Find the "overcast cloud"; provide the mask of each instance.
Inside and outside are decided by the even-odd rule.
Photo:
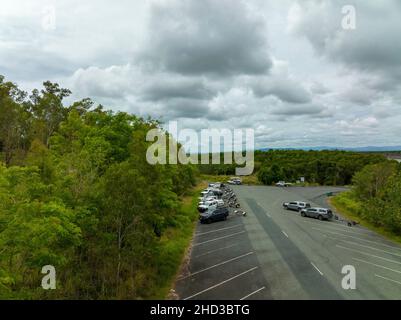
[[[401,2],[397,0],[309,0],[305,1],[277,0],[177,0],[119,1],[37,0],[3,0],[0,12],[0,73],[29,91],[47,80],[55,81],[74,91],[71,100],[87,97],[110,108],[158,118],[163,121],[177,120],[180,128],[254,128],[257,147],[352,146],[381,145],[401,145]],[[357,22],[355,30],[345,30],[341,27],[343,5],[355,5]],[[46,22],[53,7],[56,13],[54,28]]]

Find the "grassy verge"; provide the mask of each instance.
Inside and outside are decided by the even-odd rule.
[[[198,185],[189,191],[181,200],[182,205],[181,209],[179,222],[177,222],[176,226],[169,228],[164,234],[161,241],[161,245],[158,272],[158,287],[154,294],[148,299],[166,299],[168,296],[171,288],[173,288],[175,280],[190,246],[197,220],[198,215],[196,210],[199,194],[201,190],[207,187],[207,183],[204,181],[200,181]]]
[[[351,191],[347,191],[339,194],[329,199],[329,203],[335,208],[337,212],[341,214],[344,218],[358,222],[361,225],[379,234],[388,239],[401,244],[401,236],[398,235],[382,227],[379,227],[362,218],[360,213],[362,209],[361,205],[358,201],[353,195]]]

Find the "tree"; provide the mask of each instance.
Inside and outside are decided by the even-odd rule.
[[[33,128],[34,132],[34,135],[42,140],[43,144],[49,147],[50,138],[56,131],[62,121],[66,119],[69,110],[63,106],[62,100],[67,97],[72,93],[69,89],[60,88],[58,84],[47,81],[43,83],[44,88],[39,92],[36,88],[30,97],[31,100],[30,109],[35,120]]]
[[[18,89],[16,85],[10,82],[4,82],[4,77],[0,76],[0,149],[4,154],[4,160],[7,166],[9,166],[17,151],[21,149],[25,146],[25,140],[27,137],[26,126],[24,122],[27,120],[24,108],[21,104],[24,100],[25,96],[24,92]]]
[[[361,200],[368,200],[375,197],[380,195],[389,178],[395,174],[397,169],[397,163],[389,161],[377,164],[369,165],[365,167],[360,171],[356,173],[353,179],[354,188],[355,192]]]

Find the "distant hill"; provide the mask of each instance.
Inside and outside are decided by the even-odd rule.
[[[320,146],[316,147],[301,147],[295,148],[297,147],[281,148],[264,148],[258,149],[262,151],[275,150],[312,150],[316,151],[325,150],[340,150],[344,151],[365,152],[384,152],[401,151],[401,146],[377,146],[355,147],[335,147]]]

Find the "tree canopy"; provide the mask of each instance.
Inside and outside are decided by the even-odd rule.
[[[185,218],[180,208],[180,197],[196,183],[196,168],[190,165],[149,165],[145,156],[149,143],[145,138],[149,129],[161,127],[159,123],[151,119],[146,120],[129,113],[108,111],[87,99],[64,106],[64,100],[71,92],[55,83],[45,82],[42,90],[35,90],[29,96],[13,84],[0,77],[0,157],[0,214],[0,298],[71,298],[78,299],[119,298],[147,298],[158,284],[157,274],[163,267],[159,260],[163,249],[163,237],[167,231]],[[41,268],[49,264],[55,266],[57,273],[57,290],[46,291],[40,288]]]

